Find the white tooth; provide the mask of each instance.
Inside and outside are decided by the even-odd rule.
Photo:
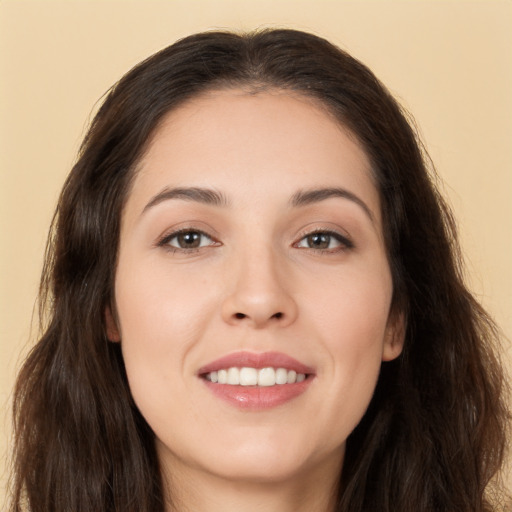
[[[287,374],[287,382],[288,384],[292,384],[296,382],[296,378],[297,374],[296,373],[294,370],[290,370]]]
[[[257,385],[258,381],[258,371],[254,368],[244,367],[240,369],[239,377],[240,379],[240,385],[245,386],[250,386]]]
[[[274,368],[270,367],[259,369],[258,376],[258,386],[271,386],[275,385],[276,381],[276,376]]]
[[[227,384],[232,385],[239,385],[240,383],[240,371],[237,367],[232,367],[228,369],[227,374]]]
[[[305,375],[305,374],[300,373],[298,374],[297,374],[296,378],[296,382],[300,382],[304,381],[306,376]]]
[[[287,383],[287,370],[284,368],[278,368],[276,371],[276,384],[282,385]]]
[[[209,380],[214,383],[217,383],[218,381],[218,373],[217,371],[213,371],[209,374]]]
[[[227,371],[223,369],[224,370],[220,370],[216,373],[218,373],[218,383],[221,384],[226,384],[227,382]]]

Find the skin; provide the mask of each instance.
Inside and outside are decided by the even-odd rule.
[[[107,311],[110,340],[121,343],[130,387],[136,404],[154,432],[165,479],[173,493],[167,510],[272,511],[331,510],[342,465],[346,439],[363,416],[373,393],[382,361],[398,357],[403,345],[403,323],[400,315],[390,315],[392,283],[382,232],[379,196],[371,177],[370,163],[355,138],[319,105],[291,92],[269,91],[254,94],[241,90],[221,90],[194,99],[168,114],[154,135],[140,164],[123,213],[115,291],[117,320]],[[284,404],[263,411],[242,410],[214,396],[197,373],[199,368],[219,358],[241,350],[253,352],[280,351],[315,369],[313,378],[305,393]],[[227,204],[217,205],[182,197],[164,198],[157,195],[176,187],[201,187],[221,194]],[[298,192],[335,187],[348,191],[353,197],[328,197],[297,206],[289,202]],[[201,231],[200,248],[181,247],[174,233],[179,230]],[[314,231],[334,232],[324,250],[311,245],[307,235]]]

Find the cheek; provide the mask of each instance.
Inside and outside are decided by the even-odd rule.
[[[206,279],[198,273],[194,276],[187,276],[179,272],[170,273],[166,265],[150,259],[145,265],[138,265],[134,268],[128,264],[119,267],[116,282],[116,303],[120,321],[121,336],[126,344],[137,345],[142,353],[149,348],[156,350],[168,350],[177,344],[172,340],[179,340],[178,346],[184,347],[196,336],[197,332],[204,324],[204,317],[208,316],[213,303],[212,298],[203,292],[207,290],[215,290],[214,286],[208,284]]]
[[[132,261],[126,256],[119,261],[116,279],[116,307],[118,312],[122,352],[130,388],[135,401],[141,410],[152,409],[150,413],[158,416],[169,408],[169,387],[182,397],[186,392],[187,383],[181,377],[192,370],[187,365],[188,357],[195,349],[209,327],[218,307],[219,283],[212,282],[217,274],[201,272],[187,273],[180,268],[171,272],[165,258],[141,258],[137,261]]]
[[[199,320],[198,316],[205,307],[197,298],[196,286],[184,286],[151,265],[133,272],[129,266],[119,266],[116,287],[116,303],[120,324],[121,348],[130,390],[135,403],[152,428],[156,430],[168,424],[170,407],[184,409],[190,405],[180,398],[190,395],[186,382],[181,377],[183,373],[188,352],[193,349],[194,343],[203,324]]]
[[[139,387],[151,388],[155,379],[169,376],[176,372],[182,363],[184,355],[198,325],[193,319],[196,312],[191,289],[177,287],[153,265],[138,266],[136,270],[126,262],[121,260],[116,278],[116,305],[118,313],[122,351],[128,377],[134,396]]]
[[[334,352],[350,350],[357,354],[362,354],[375,349],[381,349],[387,328],[392,289],[391,278],[385,264],[364,267],[363,268],[337,275],[333,273],[327,278],[323,280],[324,285],[322,288],[310,286],[305,293],[303,302],[309,310],[309,317],[317,319],[317,326],[326,332],[326,341]],[[374,266],[378,271],[373,270]]]
[[[331,383],[325,402],[325,409],[334,428],[341,422],[349,427],[344,430],[348,434],[357,424],[363,415],[372,397],[381,367],[383,349],[388,331],[388,319],[391,296],[391,281],[387,273],[373,277],[369,274],[354,274],[330,283],[323,293],[310,294],[308,317],[319,333],[323,351],[325,355],[324,365],[325,371],[324,378]]]

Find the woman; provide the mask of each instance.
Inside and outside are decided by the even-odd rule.
[[[429,178],[426,157],[400,107],[366,67],[319,37],[291,30],[272,30],[245,35],[211,32],[185,38],[139,64],[112,89],[95,118],[61,196],[50,241],[41,290],[42,311],[48,315],[44,333],[20,373],[15,396],[16,449],[13,510],[54,511],[312,510],[323,511],[490,511],[489,482],[503,464],[507,412],[504,399],[504,378],[496,357],[496,328],[463,285],[453,219]]]

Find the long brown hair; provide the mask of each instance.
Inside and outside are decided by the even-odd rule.
[[[396,361],[384,363],[370,408],[348,440],[337,511],[482,511],[492,509],[486,488],[503,463],[507,416],[504,376],[497,357],[498,329],[464,286],[454,220],[434,184],[433,169],[404,112],[368,68],[328,42],[314,35],[292,30],[269,30],[241,35],[224,32],[201,33],[179,41],[136,66],[111,89],[87,133],[77,161],[64,186],[52,226],[41,285],[42,336],[19,373],[14,400],[15,437],[12,511],[89,511],[156,512],[164,510],[163,486],[152,432],[132,401],[118,344],[108,342],[105,332],[104,311],[114,302],[113,289],[122,210],[138,164],[149,139],[165,114],[203,91],[240,86],[255,91],[268,87],[295,91],[319,101],[359,139],[371,161],[375,181],[380,194],[385,237],[394,286],[393,308],[408,318],[404,352]]]

